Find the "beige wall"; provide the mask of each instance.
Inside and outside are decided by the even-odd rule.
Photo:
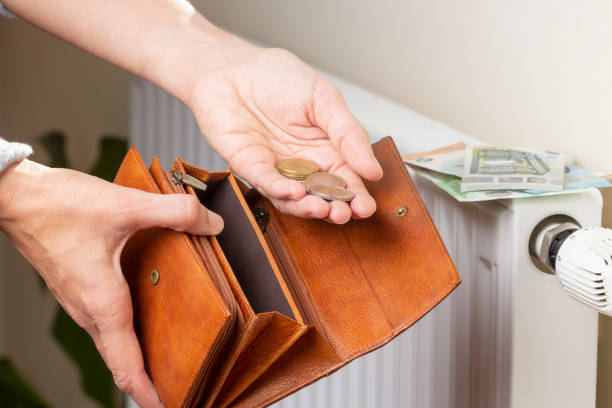
[[[128,134],[128,76],[119,70],[60,41],[54,39],[22,21],[0,18],[0,137],[33,143],[37,152],[33,158],[44,163],[47,159],[36,142],[36,137],[54,127],[67,132],[69,157],[76,168],[86,170],[92,165],[97,151],[95,141],[101,133]],[[0,233],[0,355],[8,354],[28,381],[52,407],[85,408],[97,406],[82,394],[78,374],[72,363],[49,336],[56,303],[48,291],[42,290],[33,268],[21,257],[4,236]]]
[[[239,0],[197,0],[195,5],[213,21],[254,39],[290,49],[307,61],[373,90],[478,138],[493,143],[523,145],[563,150],[580,164],[599,171],[612,171],[612,161],[607,158],[612,147],[612,74],[612,49],[609,45],[612,29],[609,18],[612,13],[612,3],[608,1],[549,0],[545,1],[521,0],[455,0],[301,1],[264,0],[247,2]]]
[[[92,165],[97,151],[95,140],[103,133],[127,134],[129,114],[128,85],[129,76],[123,71],[46,34],[23,21],[0,18],[0,137],[34,143],[39,135],[53,128],[62,129],[67,133],[69,157],[77,169],[86,170]],[[36,161],[46,161],[45,157],[35,143]]]
[[[612,2],[604,0],[587,2],[575,0],[429,0],[328,1],[316,0],[299,2],[276,0],[245,1],[233,0],[197,0],[195,5],[214,22],[261,42],[290,49],[307,61],[372,90],[487,142],[561,150],[566,153],[569,159],[596,172],[612,173],[612,48],[609,44],[612,34]],[[598,407],[612,407],[612,319],[602,317],[600,328]],[[612,228],[612,191],[607,194],[604,222]]]

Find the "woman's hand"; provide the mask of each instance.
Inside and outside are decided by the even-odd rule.
[[[374,158],[366,132],[349,111],[338,89],[289,52],[278,49],[261,49],[217,28],[196,11],[186,0],[92,0],[86,3],[78,0],[56,0],[51,7],[46,0],[3,0],[6,6],[21,17],[77,46],[116,64],[158,85],[187,104],[194,112],[205,137],[236,172],[272,200],[279,209],[303,217],[325,218],[331,222],[342,223],[351,219],[368,217],[376,210],[375,202],[367,192],[359,176],[373,181],[382,177],[382,170]],[[350,204],[336,201],[329,203],[317,197],[308,195],[299,183],[282,178],[274,168],[277,161],[289,157],[300,157],[316,161],[323,170],[332,172],[346,179],[348,186],[356,195]]]
[[[221,217],[205,209],[195,197],[186,195],[158,195],[118,186],[85,174],[65,169],[50,169],[24,159],[0,173],[0,229],[6,233],[24,256],[38,271],[62,306],[80,326],[88,332],[112,373],[118,387],[129,394],[142,408],[162,408],[154,386],[145,371],[141,350],[133,329],[131,300],[128,286],[120,269],[120,254],[128,238],[138,230],[153,227],[165,227],[202,235],[218,234],[224,226]]]
[[[205,73],[195,82],[188,103],[195,115],[204,135],[211,145],[229,164],[232,169],[271,200],[281,210],[301,217],[324,218],[335,223],[345,223],[351,218],[366,218],[376,210],[376,203],[365,188],[360,176],[370,180],[378,180],[382,175],[382,171],[373,154],[367,133],[349,111],[339,90],[292,54],[282,49],[262,49],[251,46],[241,46],[223,54],[231,62]],[[306,158],[318,163],[322,170],[339,175],[347,181],[348,189],[357,194],[350,204],[338,201],[327,202],[319,197],[307,195],[304,187],[298,182],[282,177],[274,167],[279,160],[293,157]]]

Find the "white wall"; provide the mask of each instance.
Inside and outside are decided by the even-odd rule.
[[[247,1],[231,0],[197,0],[195,5],[213,21],[254,39],[290,49],[307,61],[375,91],[480,139],[493,143],[549,148],[565,151],[571,159],[596,171],[612,172],[612,161],[607,158],[612,147],[612,47],[608,46],[612,35],[612,1],[546,0],[427,0],[330,1],[314,0],[301,2],[274,0]]]

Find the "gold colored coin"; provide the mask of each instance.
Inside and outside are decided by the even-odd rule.
[[[318,185],[333,186],[337,187],[346,188],[347,183],[344,179],[340,177],[327,172],[317,172],[309,175],[306,179],[306,185]]]
[[[310,194],[316,195],[326,200],[333,201],[349,201],[354,198],[355,194],[348,190],[344,188],[336,186],[322,185],[308,185],[307,189]]]
[[[299,181],[303,181],[311,174],[317,172],[319,168],[318,164],[312,161],[304,159],[299,159],[296,158],[292,159],[286,159],[279,161],[277,165],[277,169],[282,176],[288,178]]]
[[[307,176],[308,175],[299,175],[285,174],[281,172],[280,172],[283,177],[287,178],[305,183]]]

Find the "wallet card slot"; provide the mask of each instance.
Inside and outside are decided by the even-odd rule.
[[[224,230],[216,237],[242,289],[255,313],[276,311],[289,317],[294,318],[293,312],[285,296],[268,258],[228,178],[220,180],[209,180],[207,191],[197,192],[200,201],[209,209],[221,215],[225,221]]]

